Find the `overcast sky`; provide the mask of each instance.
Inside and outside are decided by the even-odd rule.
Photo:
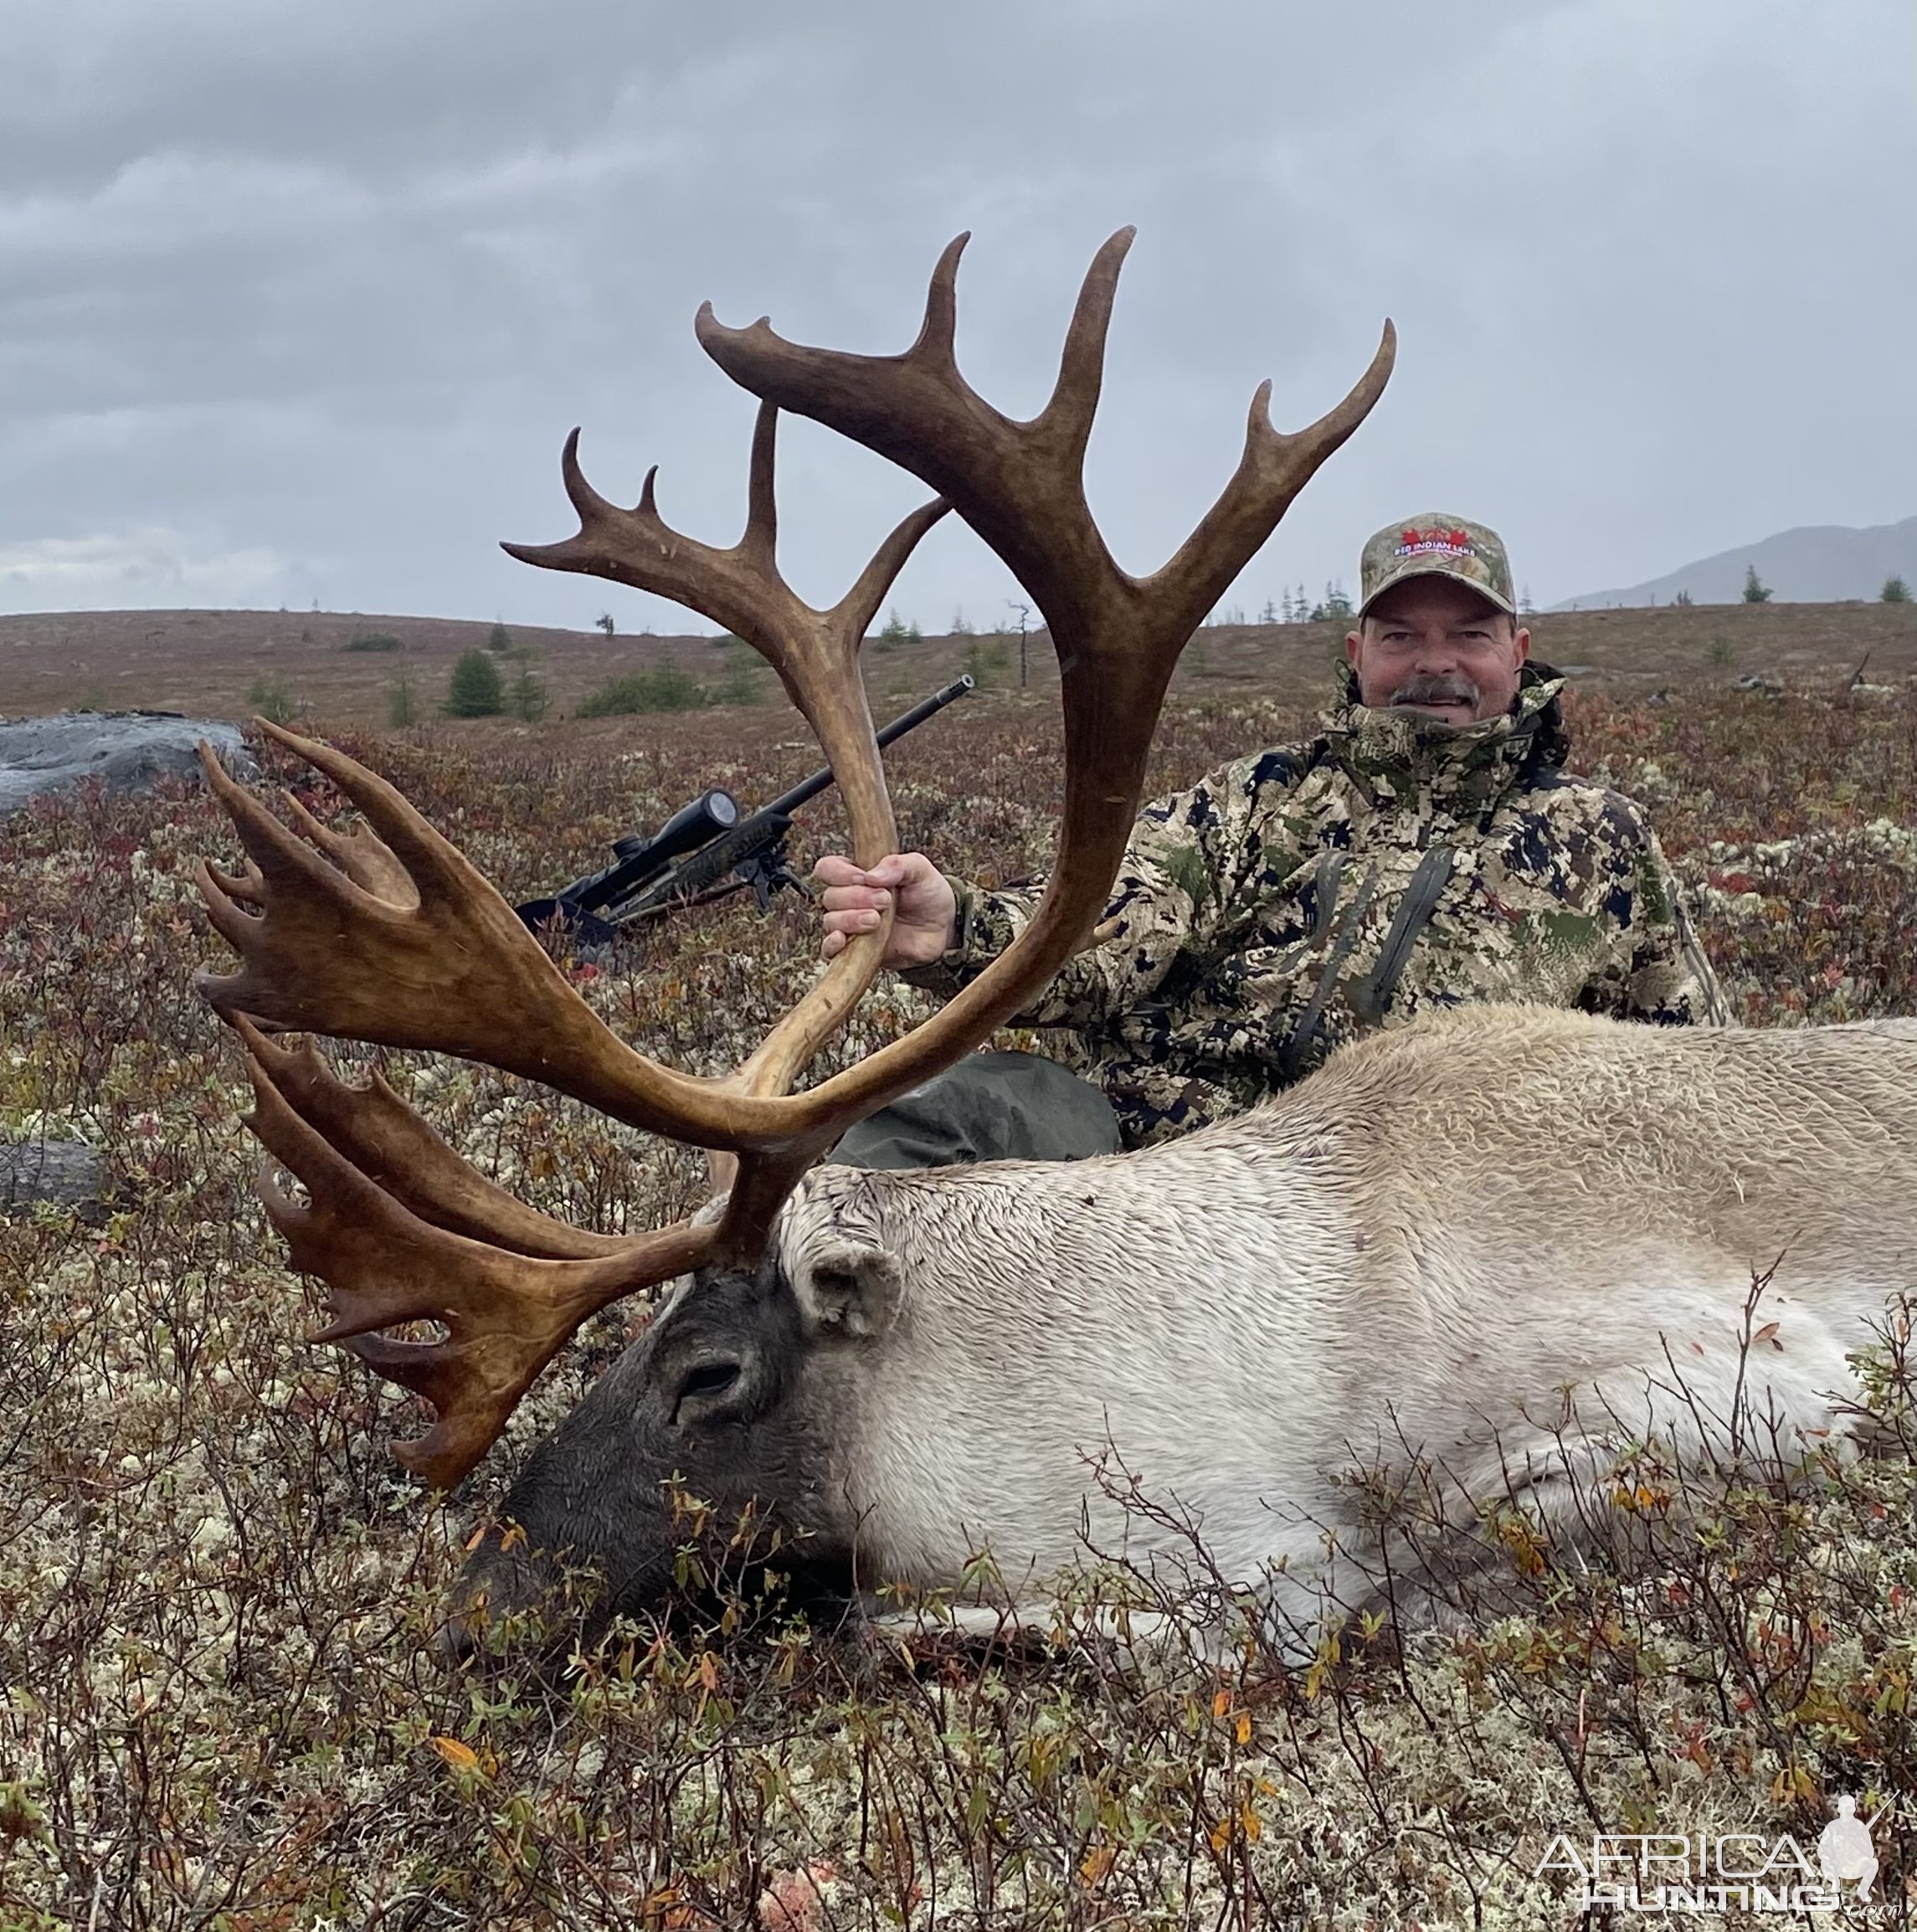
[[[1043,401],[1075,285],[1105,234],[1135,222],[1090,470],[1094,504],[1123,563],[1153,568],[1186,532],[1235,462],[1248,394],[1268,374],[1282,428],[1315,416],[1362,370],[1387,313],[1400,328],[1399,370],[1374,417],[1313,484],[1228,599],[1252,612],[1290,584],[1345,579],[1375,525],[1435,507],[1495,524],[1540,605],[1803,523],[1883,523],[1917,511],[1917,8],[1908,0],[968,0],[964,5],[458,0],[0,0],[0,610],[186,604],[340,609],[679,628],[668,606],[506,560],[495,543],[568,534],[558,451],[577,423],[588,475],[626,501],[655,460],[667,517],[710,541],[737,535],[752,406],[701,353],[691,329],[699,301],[806,341],[889,352],[912,338],[932,262],[953,233],[974,230],[960,285],[959,357],[973,382],[1011,414]],[[808,424],[784,442],[784,563],[807,595],[835,599],[919,486]],[[948,521],[901,580],[898,607],[928,629],[998,620],[1015,588],[974,537]]]

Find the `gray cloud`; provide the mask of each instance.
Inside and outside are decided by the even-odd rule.
[[[0,606],[280,601],[581,624],[607,606],[630,624],[675,619],[634,593],[527,571],[493,546],[564,534],[558,445],[578,421],[589,475],[627,499],[655,460],[668,516],[708,538],[737,528],[750,407],[702,357],[690,334],[696,305],[845,347],[895,350],[914,332],[930,262],[952,232],[977,231],[961,284],[960,357],[987,396],[1015,414],[1043,400],[1076,280],[1105,233],[1138,222],[1090,471],[1092,497],[1122,560],[1146,569],[1178,542],[1231,469],[1251,388],[1271,374],[1281,424],[1317,414],[1362,367],[1387,311],[1403,332],[1400,368],[1375,418],[1314,483],[1232,596],[1251,610],[1290,583],[1347,576],[1368,530],[1412,509],[1450,507],[1499,524],[1539,600],[1637,577],[1794,523],[1885,522],[1911,511],[1917,426],[1909,182],[1917,172],[1917,17],[1903,0],[1595,0],[1339,8],[1106,0],[913,10],[855,0],[699,9],[592,0],[539,9],[437,0],[394,7],[15,0],[0,75]],[[782,450],[789,569],[809,594],[834,597],[918,486],[803,424]],[[929,540],[898,596],[922,623],[996,617],[1012,587],[974,538],[948,524]]]

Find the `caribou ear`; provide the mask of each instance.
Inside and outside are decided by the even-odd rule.
[[[794,1295],[807,1327],[815,1331],[866,1337],[883,1332],[895,1318],[900,1302],[901,1276],[897,1262],[890,1251],[869,1243],[839,1238],[817,1245],[801,1261],[793,1280]]]

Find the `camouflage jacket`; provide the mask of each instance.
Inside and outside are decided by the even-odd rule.
[[[1529,665],[1513,712],[1461,728],[1357,703],[1354,681],[1314,739],[1246,757],[1141,813],[1108,909],[1108,938],[1069,962],[1022,1022],[1076,1030],[1083,1062],[1110,1096],[1128,1145],[1168,1138],[1251,1105],[1311,1071],[1341,1041],[1431,1008],[1494,1000],[1538,1003],[1663,1024],[1724,1023],[1724,1006],[1653,833],[1631,799],[1561,772],[1568,747],[1555,672]],[[955,945],[938,963],[906,976],[947,995],[979,974],[1027,922],[1040,897],[1036,883],[987,891],[958,879]]]

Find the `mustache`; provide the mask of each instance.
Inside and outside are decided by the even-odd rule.
[[[1476,708],[1481,700],[1481,688],[1472,681],[1455,676],[1416,675],[1406,680],[1391,693],[1391,706],[1457,703]]]

